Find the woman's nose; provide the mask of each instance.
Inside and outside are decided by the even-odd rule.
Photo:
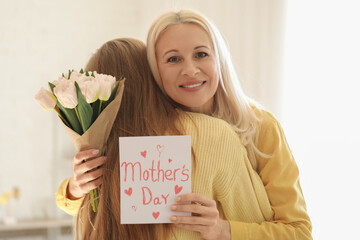
[[[184,63],[183,67],[182,74],[187,76],[190,77],[195,77],[200,71],[200,70],[195,61],[191,60],[185,60]]]

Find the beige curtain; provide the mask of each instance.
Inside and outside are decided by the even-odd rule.
[[[279,117],[280,113],[281,87],[282,81],[282,63],[283,53],[284,31],[285,0],[273,0],[269,1],[259,0],[242,0],[237,3],[237,13],[232,10],[232,15],[237,16],[238,20],[234,21],[227,33],[232,54],[240,79],[241,83],[246,94],[258,101]]]

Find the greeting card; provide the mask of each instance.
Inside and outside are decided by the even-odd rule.
[[[147,136],[145,137],[119,137],[119,143],[120,159],[121,223],[126,224],[165,223],[170,223],[170,217],[175,214],[170,210],[170,206],[175,203],[175,199],[178,195],[191,192],[191,136]],[[175,213],[178,215],[188,216],[190,213]]]

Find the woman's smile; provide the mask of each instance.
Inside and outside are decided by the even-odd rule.
[[[194,82],[196,83],[191,82],[185,83],[179,86],[180,88],[184,88],[188,90],[197,90],[201,88],[198,88],[202,86],[207,82],[205,81],[201,81],[199,82]]]
[[[211,113],[213,109],[214,96],[218,86],[219,78],[217,63],[211,40],[207,33],[202,28],[195,24],[179,24],[168,27],[160,36],[156,44],[156,53],[160,76],[165,90],[166,94],[176,102],[191,109],[189,110],[205,113]]]

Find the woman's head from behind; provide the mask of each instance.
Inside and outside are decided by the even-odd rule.
[[[133,136],[164,135],[166,130],[175,134],[179,133],[174,124],[177,112],[162,93],[154,81],[147,61],[145,44],[139,40],[128,38],[121,38],[109,41],[102,45],[91,58],[86,66],[86,70],[115,76],[118,80],[122,75],[126,80],[122,100],[118,114],[108,140],[105,153],[106,157],[106,161],[103,167],[103,171],[100,201],[98,210],[96,215],[87,207],[89,198],[87,194],[79,214],[78,225],[82,234],[82,239],[118,239],[120,235],[122,239],[154,239],[162,235],[154,231],[162,231],[167,229],[149,225],[126,225],[120,224],[120,194],[119,155],[118,140],[119,136]],[[164,237],[169,231],[164,231]]]
[[[122,77],[126,78],[124,92],[120,108],[119,113],[126,112],[127,117],[134,117],[132,109],[136,108],[142,105],[143,98],[141,92],[144,86],[151,84],[151,74],[147,62],[145,62],[146,56],[146,48],[144,43],[139,40],[128,38],[119,38],[107,42],[102,45],[89,60],[86,66],[86,70],[92,71],[96,71],[99,73],[108,74],[114,76],[118,79]],[[119,118],[123,116],[123,114],[119,114]],[[132,104],[134,108],[130,108]]]

